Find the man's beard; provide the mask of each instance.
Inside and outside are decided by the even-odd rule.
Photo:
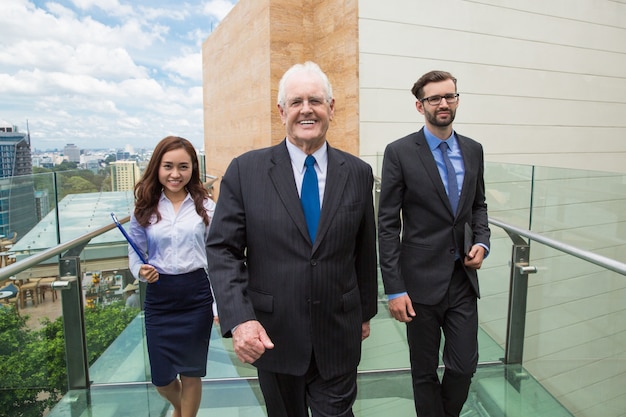
[[[455,111],[452,109],[448,109],[444,111],[447,111],[449,114],[449,118],[444,121],[439,121],[437,118],[437,111],[430,113],[432,112],[425,112],[427,120],[433,125],[439,127],[447,127],[451,125],[455,118]]]

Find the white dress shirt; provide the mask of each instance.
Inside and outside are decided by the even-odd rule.
[[[133,214],[131,218],[129,235],[150,265],[154,266],[159,273],[171,275],[187,273],[203,268],[207,270],[207,262],[205,246],[209,228],[205,225],[201,217],[196,211],[193,199],[189,193],[176,213],[170,200],[162,193],[157,207],[162,219],[156,223],[156,214],[151,217],[149,226],[145,228],[139,225]],[[142,262],[129,244],[129,266],[132,274],[140,280],[146,281],[138,275]],[[210,219],[212,219],[216,204],[208,197],[204,202],[204,207]]]

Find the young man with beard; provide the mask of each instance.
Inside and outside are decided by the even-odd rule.
[[[449,72],[431,71],[421,77],[412,88],[417,110],[425,117],[425,127],[388,145],[384,155],[379,211],[379,242],[381,270],[390,313],[396,320],[406,323],[416,412],[421,417],[457,417],[462,410],[478,360],[477,332],[478,328],[477,301],[479,294],[477,271],[488,253],[490,233],[488,222],[483,173],[483,150],[479,143],[454,131],[452,125],[459,103],[456,80]],[[445,337],[443,360],[445,367],[443,379],[439,381],[437,371],[442,330]]]

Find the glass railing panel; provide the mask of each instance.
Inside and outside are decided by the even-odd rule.
[[[488,205],[489,216],[519,227],[528,228],[530,215],[530,209],[532,202],[533,170],[533,166],[496,163],[489,162],[485,164],[485,170],[484,174],[485,182],[486,201]]]
[[[17,303],[17,309],[26,326],[18,331],[27,334],[30,348],[0,352],[4,359],[0,362],[28,364],[1,373],[3,377],[0,387],[9,399],[16,393],[5,389],[14,388],[16,381],[27,397],[32,394],[34,400],[24,397],[23,402],[31,407],[44,409],[57,400],[57,396],[65,392],[68,386],[63,335],[62,308],[63,291],[52,293],[48,283],[45,290],[36,283],[42,278],[52,278],[58,280],[63,271],[70,275],[78,275],[83,286],[86,324],[86,341],[89,361],[93,364],[139,312],[130,313],[123,309],[123,286],[134,280],[128,271],[127,248],[121,234],[114,229],[91,240],[85,248],[80,247],[68,251],[78,259],[74,267],[64,269],[59,256],[54,256],[29,269],[17,273],[0,286],[10,282],[35,286],[31,293],[26,287],[20,294],[28,295],[24,303]],[[128,215],[132,206],[132,192],[101,192],[102,184],[88,185],[78,179],[86,173],[78,170],[59,173],[42,173],[22,177],[20,185],[29,184],[29,192],[35,203],[23,204],[21,194],[15,192],[16,182],[9,183],[13,188],[10,193],[5,190],[6,180],[0,186],[0,198],[4,198],[2,207],[22,206],[21,217],[30,218],[32,213],[24,211],[24,207],[36,207],[36,217],[29,228],[15,227],[20,231],[10,245],[2,244],[3,263],[22,260],[111,223],[110,213],[114,210],[120,219]],[[16,323],[10,322],[4,317],[0,338],[10,341],[10,334],[15,333]],[[97,286],[93,279],[97,273],[101,279]],[[50,320],[42,325],[39,320],[46,318]],[[9,401],[7,407],[15,406],[16,402]],[[8,411],[2,402],[0,408]],[[51,294],[56,294],[58,298],[52,299]],[[57,215],[57,199],[60,207]],[[23,223],[11,223],[20,227]],[[26,356],[29,352],[36,357]]]
[[[524,367],[562,403],[578,417],[602,416],[607,417],[623,416],[626,405],[623,386],[626,382],[626,309],[624,302],[626,298],[626,277],[533,242],[531,252],[531,264],[538,268],[537,274],[529,275],[529,284],[524,351]]]
[[[497,361],[502,359],[504,355],[504,349],[507,331],[506,332],[509,298],[511,246],[511,241],[507,234],[498,228],[492,227],[492,232],[490,253],[478,273],[481,297],[478,301],[479,323],[480,331],[489,337],[493,344],[479,343],[479,361],[484,362]],[[497,350],[492,344],[497,345]]]
[[[480,353],[479,360],[487,362],[501,360],[504,355],[509,298],[511,249],[512,242],[507,233],[500,228],[492,226],[491,246],[489,255],[478,272],[481,297],[478,303],[479,313],[479,323],[481,330],[497,347],[487,343],[488,348],[480,347]],[[487,162],[485,166],[485,178],[486,198],[489,216],[526,229],[529,223],[530,209],[532,201],[533,166]]]
[[[27,278],[32,275],[37,276],[41,272],[56,275],[55,269],[45,272],[46,266],[38,271],[28,270],[23,273],[23,279],[8,279],[2,283],[0,287],[10,286],[19,290],[14,297],[0,299],[0,410],[8,416],[19,415],[41,415],[45,409],[55,404],[57,399],[67,390],[67,380],[65,370],[65,349],[63,337],[63,326],[61,320],[61,300],[58,293],[53,291],[47,282],[41,281],[37,278]]]
[[[563,335],[550,339],[559,328],[603,328],[603,333],[598,338],[619,346],[620,338],[623,345],[625,330],[620,327],[626,320],[618,311],[608,312],[605,308],[622,305],[614,298],[604,298],[602,307],[597,298],[612,291],[623,300],[625,296],[619,275],[607,277],[597,267],[532,243],[531,262],[540,268],[538,274],[530,276],[529,314],[525,358],[539,371],[540,381],[550,388],[571,385],[568,376],[575,376],[576,363],[601,364],[600,368],[618,369],[624,358],[623,350],[613,348],[614,355],[587,363],[587,356],[575,350],[563,360],[551,356],[569,351],[562,343],[572,341]],[[579,205],[568,198],[579,193],[567,186],[580,181],[589,190],[597,189],[608,215],[600,210],[591,214],[596,219],[585,219],[587,232],[600,228],[602,241],[595,235],[587,240],[599,252],[609,257],[623,243],[622,200],[611,193],[611,189],[580,173],[565,175],[559,171],[561,185],[552,185],[554,172],[533,173],[532,167],[487,164],[486,183],[490,216],[527,229],[531,217],[533,226],[545,225],[545,234],[572,236],[571,232],[547,227],[558,223],[546,221],[541,218],[560,216],[569,221],[582,216],[582,211],[575,216],[567,214],[567,208]],[[493,226],[491,252],[479,274],[482,297],[479,303],[480,334],[480,362],[497,361],[502,358],[506,326],[511,248],[511,241],[507,234]],[[145,343],[142,313],[135,311],[124,326],[105,329],[113,336],[111,345],[101,343],[96,337],[86,342],[92,358],[90,376],[97,391],[105,384],[137,383],[149,385],[150,378]],[[80,274],[85,293],[86,314],[91,314],[90,308],[113,309],[121,302],[120,289],[133,279],[127,271],[127,247],[118,231],[112,230],[109,238],[94,239],[80,254]],[[364,342],[362,363],[359,368],[362,372],[408,368],[408,353],[404,326],[389,317],[381,290],[379,313],[372,322],[372,336]],[[231,340],[220,338],[218,328],[213,328],[206,381],[225,378],[233,381],[239,377],[256,377],[256,370],[249,365],[241,365],[233,353]],[[109,211],[117,211],[120,218],[130,212],[127,196],[108,199],[114,193],[85,193],[72,198],[72,203],[58,213],[72,212],[71,205],[77,204],[80,213],[89,212],[87,220],[90,228],[79,233],[84,234],[103,221],[102,225],[110,223]],[[25,272],[35,277],[48,267],[50,274],[59,274],[58,258]],[[89,322],[87,333],[100,331],[110,320],[98,310],[96,320]],[[590,315],[578,325],[570,322],[571,316],[589,309],[584,303],[589,303],[600,316]],[[618,385],[625,380],[622,373],[595,380],[600,386],[609,383]],[[566,403],[569,395],[582,398],[584,393],[575,390],[562,393],[556,390],[557,399]],[[543,196],[531,214],[530,207],[537,186]],[[623,196],[623,178],[607,175]],[[72,231],[72,218],[61,220],[61,233]],[[16,246],[20,255],[33,254],[36,248]],[[579,296],[585,285],[597,285],[585,296]],[[559,307],[568,307],[563,314],[554,315]],[[593,207],[594,200],[590,198],[582,207]],[[609,289],[599,286],[597,282],[612,283]],[[599,218],[610,218],[611,222],[605,224],[598,222]],[[616,407],[616,401],[603,403],[605,407]],[[544,182],[539,185],[531,183],[534,177]],[[540,288],[545,283],[552,283],[554,288]],[[542,279],[546,274],[559,283]],[[47,226],[56,229],[56,219]],[[566,193],[568,197],[558,197],[558,192]],[[570,291],[579,298],[570,299]],[[608,395],[620,396],[610,390]],[[55,246],[57,236],[55,231],[53,235]],[[582,239],[579,229],[576,239]],[[38,250],[46,249],[46,245],[41,245]],[[50,181],[39,179],[33,183]]]
[[[145,327],[143,323],[143,314],[140,313],[98,359],[89,369],[91,379],[95,385],[132,382],[149,382],[151,377],[145,339]],[[405,333],[405,325],[398,322],[389,315],[385,302],[380,302],[378,315],[371,321],[371,336],[363,342],[362,358],[359,368],[360,372],[376,371],[394,369],[406,369],[410,368],[408,348]],[[237,378],[253,378],[257,376],[256,368],[248,364],[242,364],[235,355],[231,338],[221,338],[219,325],[212,328],[208,358],[206,380]],[[500,361],[504,353],[500,345],[481,329],[479,333],[480,362]]]
[[[531,265],[536,266],[539,272],[530,275],[524,351],[524,367],[559,400],[577,416],[618,416],[626,407],[622,386],[626,380],[624,365],[625,311],[623,305],[626,283],[625,277],[531,241]],[[626,178],[623,174],[540,167],[533,167],[532,174],[522,167],[509,165],[487,164],[486,183],[490,216],[582,249],[588,250],[622,262],[626,259]],[[490,322],[497,319],[497,307],[491,308],[491,294],[484,291],[480,305],[481,327],[497,341],[504,334],[500,325],[494,329]],[[492,241],[492,252],[481,272],[481,287],[497,288],[497,276],[490,277],[490,264],[499,249],[499,232],[495,231]],[[533,203],[526,215],[528,223],[524,224],[524,200],[511,197],[513,190]],[[510,254],[510,241],[508,251],[505,237],[501,250]],[[524,179],[516,183],[515,177]]]
[[[478,368],[472,383],[467,401],[461,413],[462,417],[572,417],[536,380],[526,375],[511,381],[508,375],[515,372],[505,366]],[[171,406],[149,385],[97,386],[90,391],[72,391],[49,413],[47,417],[65,417],[86,415],[101,416],[131,415],[135,417],[163,417],[171,414]],[[358,417],[403,416],[415,414],[410,373],[405,370],[363,374],[358,375],[358,394],[353,410]],[[262,417],[266,415],[263,398],[256,379],[246,380],[226,380],[204,381],[199,415],[239,416]]]
[[[541,234],[585,250],[591,251],[622,262],[626,262],[626,175],[622,174],[593,171],[572,170],[553,168],[537,167],[535,172],[534,199],[531,230]]]

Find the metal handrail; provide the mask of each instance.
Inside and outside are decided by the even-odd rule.
[[[505,223],[497,219],[489,218],[489,223],[499,227],[506,231],[514,233],[563,252],[605,268],[622,275],[626,275],[626,264],[604,256],[596,254],[592,252],[580,249],[575,247],[524,229],[519,228]]]
[[[116,228],[115,222],[87,234],[77,237],[71,240],[33,255],[0,269],[0,283],[11,277],[19,273],[37,265],[42,262],[60,254],[67,250],[74,248],[82,244],[88,243],[91,239]],[[124,224],[130,220],[130,215],[120,219],[120,223]]]
[[[501,228],[545,245],[584,260],[618,273],[622,275],[626,275],[626,264],[607,257],[590,252],[541,235],[506,223],[500,220],[493,218],[489,218],[489,223]],[[17,274],[78,245],[88,242],[92,239],[115,228],[115,222],[87,234],[83,235],[64,243],[48,249],[0,269],[0,282],[1,282]],[[129,221],[130,216],[127,216],[119,220],[123,224]]]

